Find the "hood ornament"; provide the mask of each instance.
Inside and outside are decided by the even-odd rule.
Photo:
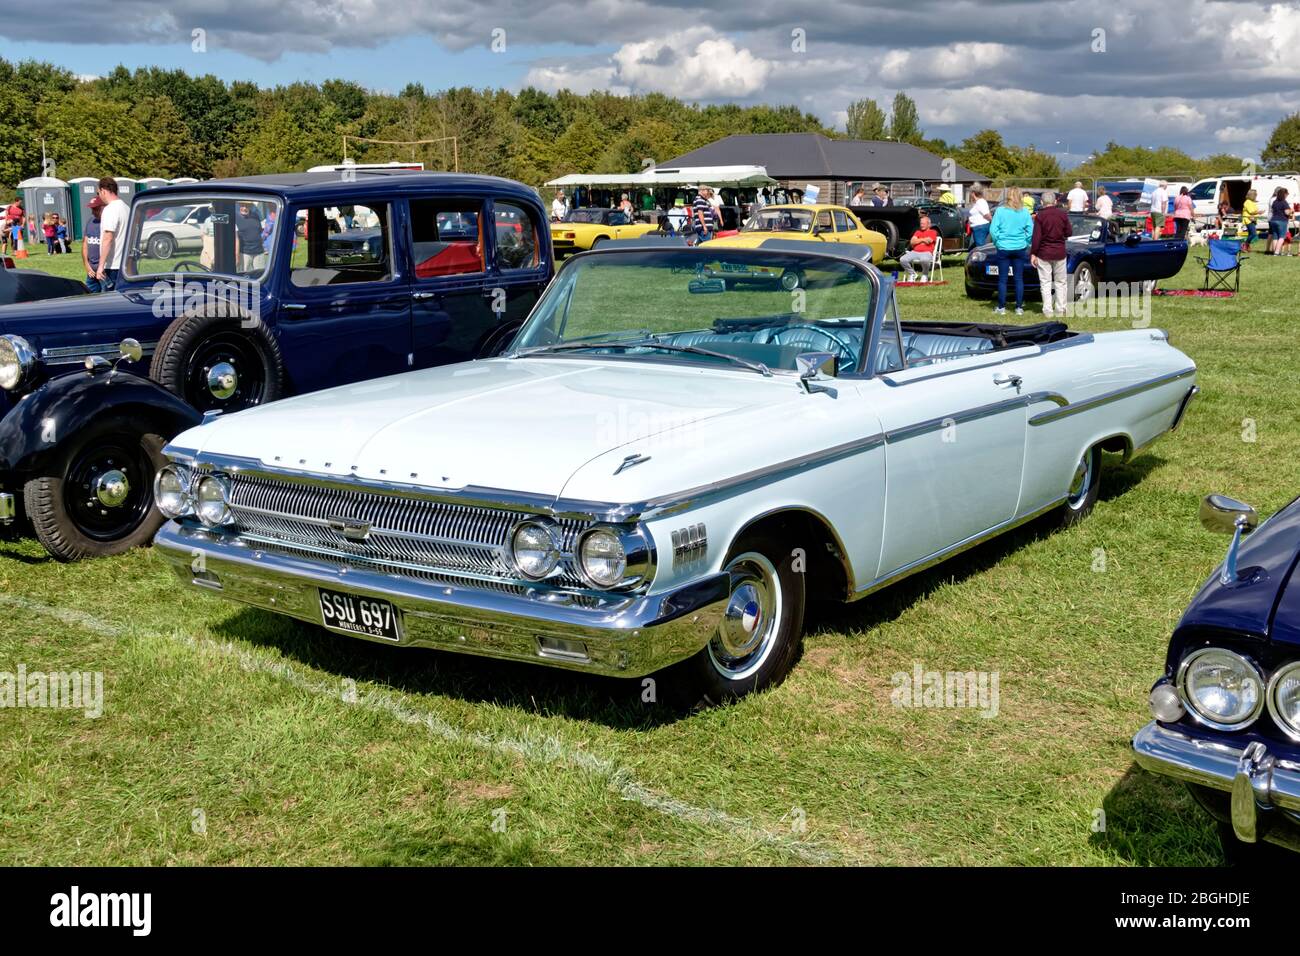
[[[625,470],[650,460],[652,456],[637,454],[627,455],[612,474],[617,475]]]

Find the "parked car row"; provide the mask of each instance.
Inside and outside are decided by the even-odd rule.
[[[311,173],[219,181],[152,191],[133,206],[121,289],[106,296],[49,300],[0,310],[0,522],[28,521],[50,553],[63,560],[113,554],[151,540],[182,585],[391,647],[427,647],[621,677],[655,676],[664,694],[685,704],[720,703],[778,684],[798,660],[809,599],[855,601],[1033,518],[1068,526],[1084,519],[1099,498],[1106,452],[1131,457],[1179,426],[1196,391],[1197,366],[1155,328],[1091,334],[1054,322],[1025,326],[908,320],[878,262],[884,239],[842,207],[768,207],[735,239],[693,247],[665,237],[614,238],[574,255],[553,279],[551,233],[534,193],[504,179],[445,174],[375,173],[351,182]],[[1235,531],[1228,558],[1180,623],[1150,702],[1156,719],[1133,742],[1142,765],[1189,782],[1241,841],[1285,841],[1300,812],[1300,587],[1295,588],[1300,502],[1260,527],[1249,507],[1212,497],[1204,520]],[[1073,272],[1095,263],[1097,277],[1124,277],[1140,254],[1175,272],[1185,251],[1109,236],[1105,223],[1078,216]],[[188,221],[200,210],[211,230],[211,264],[157,255],[161,224]],[[374,216],[373,223],[334,233],[326,211],[345,205]],[[345,251],[336,237],[364,231]]]

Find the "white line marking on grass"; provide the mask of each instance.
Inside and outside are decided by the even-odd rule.
[[[214,652],[233,659],[244,671],[272,676],[308,693],[386,714],[408,725],[420,726],[449,743],[467,745],[491,752],[516,754],[535,763],[570,765],[605,779],[610,789],[626,800],[663,814],[702,826],[722,828],[750,843],[773,847],[811,863],[825,864],[839,861],[838,853],[828,848],[764,829],[750,821],[713,808],[698,807],[672,797],[636,780],[628,769],[607,758],[568,746],[552,734],[536,740],[463,730],[431,711],[412,707],[397,694],[379,689],[358,692],[354,701],[342,695],[339,682],[318,680],[284,660],[268,660],[232,643],[174,633],[168,635],[151,631],[149,636],[166,637],[200,651]],[[0,604],[37,614],[111,638],[127,637],[128,630],[77,610],[47,605],[14,594],[0,594]]]

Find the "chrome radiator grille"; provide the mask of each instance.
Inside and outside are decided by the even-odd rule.
[[[510,529],[525,515],[510,510],[454,504],[237,474],[231,481],[230,507],[240,534],[264,546],[324,556],[356,565],[381,566],[394,573],[426,578],[468,578],[493,582],[508,582],[519,578],[507,555]],[[572,519],[558,519],[566,551],[571,551],[588,522]],[[339,526],[339,518],[370,523],[370,533],[364,541],[349,540]],[[554,583],[571,587],[584,587],[572,564],[566,559]]]

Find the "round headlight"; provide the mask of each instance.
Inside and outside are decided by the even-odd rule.
[[[513,563],[521,575],[532,580],[538,580],[550,574],[559,563],[561,554],[557,535],[551,525],[536,520],[526,520],[517,525],[511,535],[511,550]]]
[[[980,262],[986,260],[986,253],[979,250],[972,250],[968,256],[968,262]]]
[[[610,588],[623,583],[627,569],[627,553],[620,535],[615,529],[598,527],[586,533],[581,540],[579,551],[579,565],[584,578],[598,588]]]
[[[1264,687],[1262,678],[1256,667],[1240,655],[1222,648],[1205,648],[1188,656],[1179,667],[1178,682],[1180,695],[1194,716],[1207,726],[1223,730],[1240,729],[1255,720],[1264,705]]]
[[[167,518],[177,518],[193,513],[193,502],[189,492],[189,483],[188,474],[172,463],[163,467],[155,477],[154,486],[155,502],[160,512]]]
[[[1269,710],[1274,720],[1282,731],[1294,739],[1300,740],[1300,660],[1281,669],[1274,675],[1270,684],[1267,701]]]
[[[0,389],[9,390],[16,389],[32,371],[36,360],[34,351],[26,340],[18,336],[4,334],[0,339]]]
[[[219,477],[209,475],[199,479],[194,496],[194,511],[205,526],[216,527],[227,522],[229,515],[227,483]]]

